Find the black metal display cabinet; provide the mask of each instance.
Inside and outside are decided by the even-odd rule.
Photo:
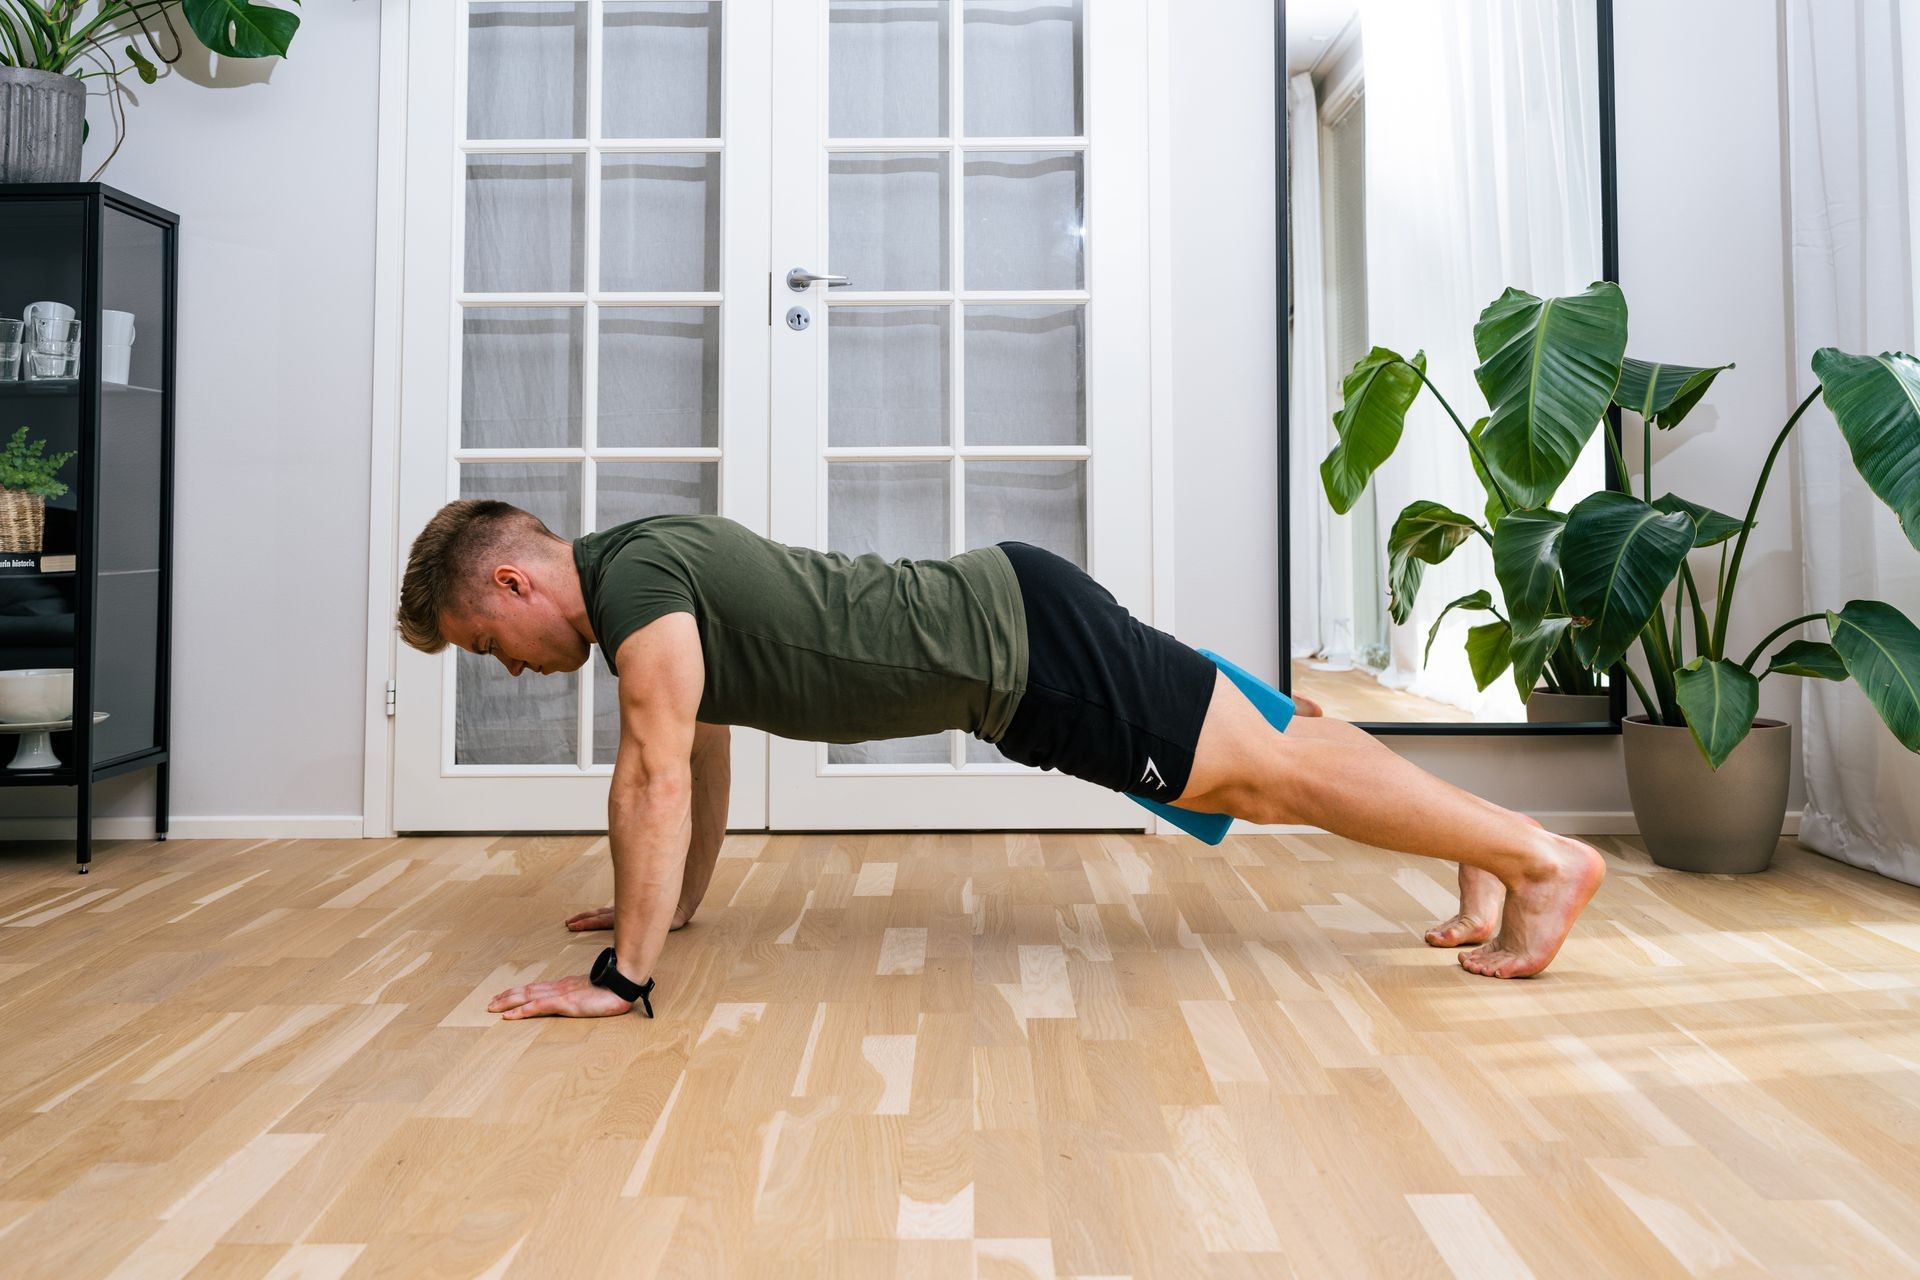
[[[5,344],[12,326],[0,323],[0,786],[63,786],[77,789],[76,858],[82,874],[91,860],[93,787],[106,778],[140,769],[156,769],[156,833],[164,840],[168,816],[177,216],[100,183],[0,185],[0,320],[50,319],[54,325],[28,325],[16,365]],[[54,339],[68,307],[80,326],[63,354]],[[63,671],[71,672],[71,700],[61,728]]]

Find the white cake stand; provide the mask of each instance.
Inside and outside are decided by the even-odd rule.
[[[58,768],[62,763],[51,747],[50,736],[51,732],[71,729],[73,721],[69,719],[21,723],[0,723],[0,733],[20,734],[20,742],[15,755],[6,768],[12,770],[24,770]],[[102,711],[94,713],[95,725],[108,718],[109,713]]]

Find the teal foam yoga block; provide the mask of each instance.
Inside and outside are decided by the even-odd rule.
[[[1200,649],[1199,653],[1220,668],[1246,696],[1276,730],[1284,731],[1294,715],[1295,705],[1292,699],[1232,662],[1208,650]],[[1229,815],[1198,812],[1169,805],[1131,793],[1122,793],[1209,845],[1217,845],[1223,840],[1233,822]]]

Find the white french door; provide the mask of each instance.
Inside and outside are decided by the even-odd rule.
[[[1123,603],[1148,616],[1151,550],[1149,441],[1145,0],[781,0],[774,13],[773,130],[772,537],[848,553],[937,558],[1011,538],[1046,547],[1096,574]],[[990,744],[956,732],[848,747],[770,739],[770,818],[774,828],[936,828],[1142,825],[1139,807],[1084,782],[1011,764]],[[787,278],[794,270],[846,279],[844,285]]]
[[[659,512],[724,514],[765,533],[767,505],[766,267],[769,1],[439,0],[410,4],[402,403],[398,557],[440,505],[456,497],[500,498],[533,512],[564,538]],[[400,645],[395,667],[394,818],[396,830],[592,829],[604,826],[609,777],[618,742],[617,688],[600,655],[574,674],[511,677],[497,661],[454,649],[430,657]],[[736,731],[732,822],[750,827],[765,823],[765,734]]]
[[[1151,616],[1145,0],[417,0],[409,6],[398,559],[435,510],[454,497],[496,497],[531,510],[565,538],[657,512],[718,512],[783,542],[892,557],[945,556],[1010,537],[1044,546],[1084,566],[1138,614]],[[591,829],[601,825],[618,732],[615,685],[600,656],[575,674],[510,677],[496,661],[453,650],[431,657],[400,646],[395,663],[394,824],[397,830]],[[830,747],[736,730],[731,826],[789,828],[1143,826],[1144,812],[1110,792],[1015,765],[966,734]],[[793,270],[850,277],[845,288],[787,280]]]

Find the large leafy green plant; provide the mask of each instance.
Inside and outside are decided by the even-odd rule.
[[[125,131],[125,102],[120,77],[130,71],[149,84],[156,82],[159,64],[175,63],[183,52],[174,16],[182,17],[199,41],[218,56],[247,59],[286,55],[300,20],[296,13],[247,0],[0,0],[0,64],[104,81],[116,128],[116,148]]]
[[[1549,692],[1596,693],[1601,665],[1582,660],[1557,548],[1569,516],[1546,507],[1601,423],[1621,378],[1627,331],[1627,306],[1617,284],[1599,281],[1578,295],[1545,299],[1511,288],[1485,309],[1475,327],[1476,379],[1490,412],[1470,429],[1428,376],[1423,352],[1408,359],[1386,348],[1374,348],[1343,381],[1343,404],[1334,419],[1338,440],[1321,467],[1323,486],[1335,511],[1346,514],[1400,442],[1408,412],[1423,388],[1430,389],[1458,430],[1487,497],[1481,519],[1425,499],[1412,502],[1397,516],[1388,537],[1389,607],[1396,623],[1408,620],[1426,565],[1440,564],[1476,535],[1488,545],[1508,613],[1503,615],[1486,588],[1449,602],[1428,632],[1428,652],[1447,614],[1455,610],[1490,612],[1494,620],[1469,629],[1465,646],[1478,688],[1485,689],[1510,669],[1523,702],[1543,680]]]
[[[1908,750],[1920,750],[1920,629],[1884,601],[1862,600],[1784,621],[1737,661],[1729,655],[1729,624],[1740,573],[1761,499],[1783,446],[1815,398],[1824,398],[1869,489],[1893,509],[1910,541],[1920,549],[1920,362],[1907,354],[1853,355],[1825,347],[1811,362],[1820,386],[1798,405],[1772,442],[1742,520],[1668,494],[1653,501],[1651,433],[1677,426],[1726,366],[1699,368],[1626,361],[1617,403],[1640,416],[1643,427],[1643,496],[1598,492],[1571,511],[1558,550],[1579,659],[1596,670],[1621,660],[1637,640],[1647,664],[1647,681],[1627,670],[1650,722],[1688,726],[1709,763],[1717,769],[1752,728],[1762,680],[1774,674],[1858,682],[1883,721]],[[1721,549],[1710,600],[1689,564],[1690,552],[1717,546]],[[1825,623],[1829,640],[1791,640],[1758,666],[1772,643],[1807,623]]]

